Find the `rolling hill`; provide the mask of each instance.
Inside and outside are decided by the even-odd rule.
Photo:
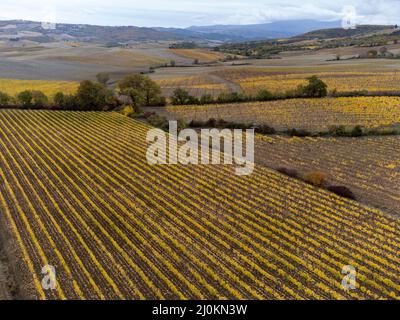
[[[262,24],[244,25],[193,26],[185,29],[173,28],[148,28],[133,26],[104,26],[80,24],[57,24],[55,29],[46,29],[42,27],[42,23],[38,22],[19,20],[10,20],[6,21],[0,21],[0,40],[10,40],[15,41],[26,40],[44,43],[58,41],[80,41],[106,43],[133,42],[155,41],[170,40],[174,41],[181,40],[186,40],[201,42],[216,41],[221,42],[235,42],[259,40],[290,37],[317,29],[335,27],[339,26],[340,22],[336,21],[332,22],[325,22],[310,20],[304,20],[282,21]]]

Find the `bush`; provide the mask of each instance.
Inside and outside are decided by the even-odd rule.
[[[316,97],[320,98],[322,97],[326,97],[328,93],[327,86],[323,81],[316,76],[312,76],[308,78],[307,77],[308,83],[306,86],[299,86],[297,90],[299,95],[301,95],[307,97]]]
[[[249,98],[251,97],[247,97],[242,94],[243,93],[236,92],[233,92],[229,93],[223,93],[219,95],[217,99],[217,103],[228,103],[243,102],[252,100]]]
[[[147,119],[150,124],[155,127],[157,127],[163,129],[167,129],[169,124],[168,125],[168,121],[165,117],[164,117],[156,114],[152,115]]]
[[[206,126],[205,125],[205,122],[203,121],[197,120],[193,120],[189,123],[189,127],[197,128],[202,127]]]
[[[56,106],[60,106],[60,107],[64,106],[66,97],[65,98],[65,94],[62,92],[58,92],[54,95],[53,100],[53,101]]]
[[[10,103],[11,99],[11,97],[6,93],[0,91],[0,105],[8,105]]]
[[[86,80],[81,82],[78,88],[76,96],[76,100],[78,108],[85,111],[94,110],[102,111],[106,109],[107,101],[106,103],[106,98],[108,95],[108,91],[105,86],[99,83],[95,83],[89,80]]]
[[[26,108],[32,107],[32,98],[33,100],[32,92],[28,90],[27,90],[20,92],[17,96],[17,101],[24,107],[28,107]]]
[[[205,124],[205,126],[210,127],[216,127],[217,125],[217,120],[213,118],[210,118]]]
[[[49,102],[48,97],[41,91],[40,91],[35,90],[31,92],[32,96],[32,106],[37,108],[46,106]]]
[[[293,137],[293,136],[300,137],[307,137],[312,135],[309,131],[300,129],[301,130],[296,129],[292,129],[287,131],[288,134]]]
[[[276,132],[276,130],[274,128],[267,125],[260,125],[256,127],[255,131],[256,133],[265,134],[275,134]]]
[[[200,100],[197,98],[193,96],[189,95],[189,97],[187,103],[187,104],[192,105],[196,105],[200,104]]]
[[[200,104],[210,104],[214,103],[214,99],[212,95],[208,94],[204,94],[206,95],[201,96],[200,100]]]
[[[110,79],[110,75],[107,73],[98,73],[96,76],[97,81],[101,84],[106,85],[108,84],[106,83],[108,83]]]
[[[299,176],[297,170],[293,169],[289,169],[284,167],[279,167],[281,168],[277,168],[277,171],[283,174],[293,178],[298,178]]]
[[[344,186],[330,186],[326,189],[342,197],[347,198],[353,200],[357,200],[356,197],[350,189]]]
[[[118,82],[118,88],[121,94],[126,95],[131,98],[131,102],[136,106],[140,106],[144,105],[148,106],[161,105],[167,101],[161,97],[161,90],[160,86],[146,75],[138,74],[130,74]]]
[[[112,90],[106,89],[105,103],[107,107],[108,110],[110,110],[114,109],[123,105],[116,96],[114,92]]]
[[[43,92],[35,90],[26,90],[22,92],[21,92],[17,95],[17,99],[18,101],[23,107],[28,108],[39,108],[48,105],[48,99],[46,95]]]
[[[151,112],[147,111],[143,113],[143,118],[147,119],[152,116],[155,115],[155,112]]]
[[[155,106],[160,107],[165,106],[167,105],[167,101],[166,97],[162,96],[161,96],[157,98],[155,98],[152,100],[151,101],[148,105],[149,106],[153,106],[153,107]]]
[[[119,113],[125,116],[130,116],[135,113],[135,110],[133,106],[129,105],[123,105],[125,106],[121,106],[115,109],[114,111]]]
[[[315,186],[320,187],[324,185],[327,177],[325,173],[321,171],[314,171],[316,172],[312,172],[303,177],[303,180],[308,183]]]
[[[362,126],[357,126],[355,127],[354,127],[352,131],[350,133],[351,136],[354,137],[359,137],[363,136],[363,131],[361,127]]]
[[[178,119],[177,122],[177,131],[180,132],[182,130],[186,129],[188,126],[188,124],[182,119]]]
[[[76,95],[70,94],[69,95],[65,95],[64,102],[62,106],[63,109],[66,110],[73,110],[77,109],[77,106],[78,104]]]
[[[189,101],[193,99],[192,98],[189,93],[185,90],[180,88],[176,88],[178,89],[175,89],[172,96],[171,97],[171,101],[173,105],[182,105],[189,104]]]
[[[270,92],[267,90],[262,90],[260,91],[259,91],[256,97],[256,100],[261,101],[265,101],[272,100],[274,97],[274,95]]]
[[[329,134],[336,136],[342,137],[347,135],[346,128],[343,126],[334,126],[329,128]]]

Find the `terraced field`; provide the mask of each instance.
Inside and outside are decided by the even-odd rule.
[[[14,269],[18,269],[20,289],[26,297],[45,299],[125,299],[184,298],[329,299],[400,298],[399,274],[400,222],[382,212],[348,201],[259,166],[251,176],[235,176],[232,166],[149,166],[145,157],[147,145],[145,138],[148,126],[115,113],[90,112],[0,111],[0,183],[1,226],[16,248],[11,255]],[[343,266],[350,264],[357,269],[357,290],[345,291],[341,285]],[[49,264],[56,268],[57,290],[43,290],[41,268]]]
[[[281,167],[295,169],[302,175],[315,171],[324,171],[328,176],[328,182],[332,185],[343,185],[349,187],[355,194],[358,200],[399,217],[400,193],[400,157],[398,152],[400,145],[400,136],[394,136],[351,138],[307,138],[276,136],[259,136],[256,142],[256,163],[264,165],[275,169]]]
[[[257,124],[268,124],[280,130],[295,128],[299,129],[316,130],[326,130],[333,126],[342,126],[352,127],[359,125],[370,128],[375,127],[392,125],[400,123],[400,98],[396,97],[359,97],[355,98],[298,99],[263,102],[241,103],[231,104],[190,106],[171,106],[161,109],[149,109],[165,116],[170,119],[201,120],[203,121],[212,118],[235,122],[245,122]]]

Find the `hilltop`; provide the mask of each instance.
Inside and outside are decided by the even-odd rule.
[[[362,47],[378,47],[397,43],[400,38],[400,30],[398,26],[374,25],[361,25],[353,29],[334,28],[314,30],[303,34],[288,38],[263,41],[254,41],[238,43],[230,43],[220,46],[219,50],[231,54],[262,58],[267,58],[272,57],[282,52],[291,51],[301,51],[316,50],[332,48],[339,48],[355,46]]]

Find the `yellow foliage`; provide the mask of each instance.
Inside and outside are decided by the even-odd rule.
[[[127,105],[120,107],[115,110],[117,112],[125,116],[129,116],[133,114],[135,111],[134,107],[130,105]]]
[[[2,78],[0,81],[0,91],[8,94],[14,96],[19,93],[26,90],[37,90],[41,91],[45,94],[50,98],[60,91],[66,94],[71,94],[75,93],[78,87],[79,83],[75,82],[61,81],[55,81],[33,80],[28,80],[6,79]]]
[[[323,186],[326,181],[327,176],[324,172],[320,171],[316,171],[308,174],[305,176],[304,176],[303,180],[315,186],[321,187],[322,186]]]
[[[197,59],[202,62],[209,62],[218,60],[224,58],[224,54],[204,49],[170,49],[170,51],[177,55],[182,56],[186,58]]]
[[[259,124],[268,124],[278,130],[284,130],[293,128],[311,130],[327,130],[333,126],[343,126],[351,128],[358,125],[369,128],[400,123],[400,97],[356,97],[354,98],[297,99],[282,100],[274,101],[211,105],[189,106],[169,106],[166,110],[169,116],[173,116],[177,118],[182,118],[188,121],[193,120],[200,120],[204,121],[212,118],[235,122],[249,122]]]

